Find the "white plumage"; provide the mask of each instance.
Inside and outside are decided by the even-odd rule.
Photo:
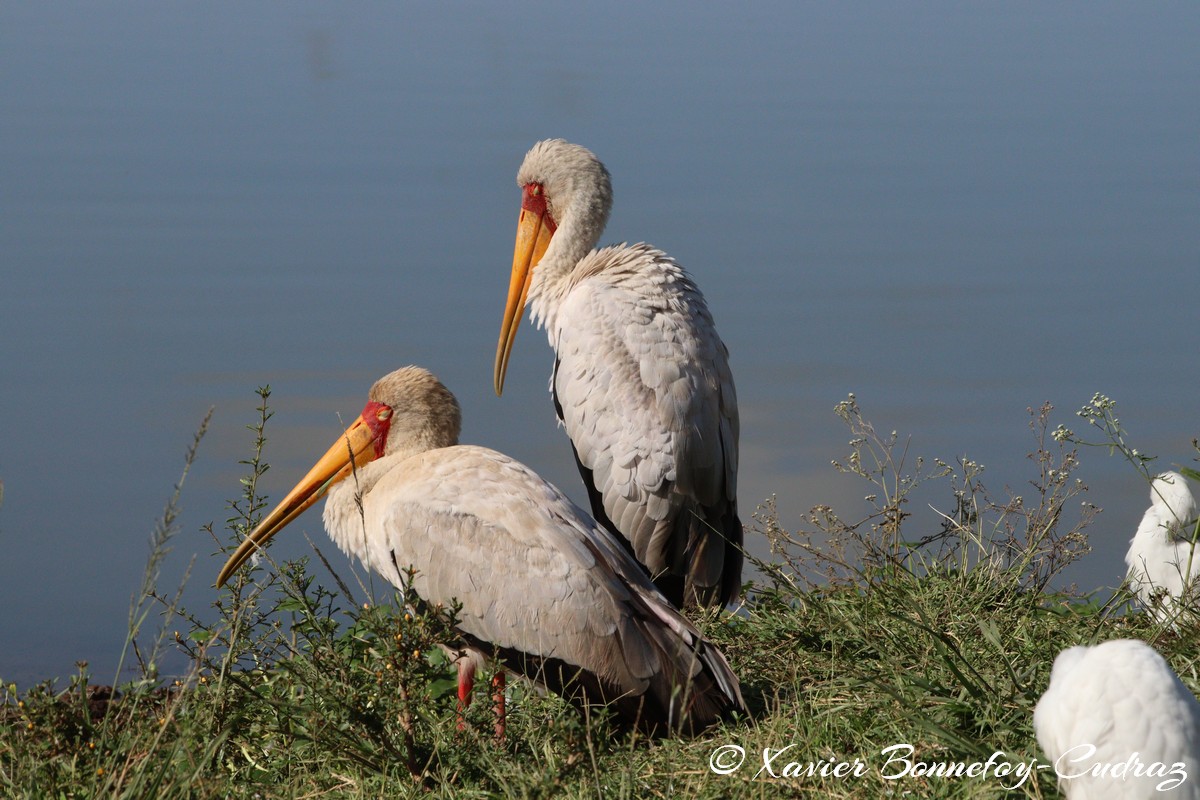
[[[1200,799],[1200,704],[1157,652],[1143,641],[1116,640],[1089,647],[1072,647],[1059,654],[1054,663],[1049,686],[1035,708],[1034,724],[1038,741],[1060,779],[1060,786],[1070,800],[1125,800],[1164,797],[1192,800]]]
[[[546,140],[530,149],[517,175],[524,195],[510,290],[497,353],[495,382],[499,394],[521,311],[528,302],[534,322],[545,328],[556,357],[550,386],[559,419],[571,441],[596,519],[629,541],[635,554],[674,603],[727,604],[740,591],[742,530],[736,507],[739,426],[735,391],[725,346],[717,334],[705,300],[688,274],[666,254],[644,243],[594,249],[606,224],[612,201],[609,173],[588,149],[559,140]]]
[[[1130,543],[1125,559],[1128,567],[1128,580],[1144,606],[1161,621],[1173,621],[1179,613],[1186,586],[1200,573],[1200,552],[1193,554],[1193,538],[1198,507],[1183,475],[1170,470],[1158,476],[1151,483],[1151,503]]]
[[[472,662],[494,655],[504,667],[558,692],[577,705],[606,704],[621,722],[649,731],[699,731],[735,710],[745,711],[738,682],[721,653],[672,607],[618,540],[552,486],[522,464],[487,448],[457,445],[461,417],[454,396],[428,371],[408,366],[376,382],[361,417],[247,539],[227,563],[217,582],[222,584],[247,557],[327,491],[324,525],[339,547],[399,587],[404,585],[409,566],[417,568],[412,587],[427,604],[460,602],[459,629]],[[460,664],[460,698],[469,699],[470,663]]]

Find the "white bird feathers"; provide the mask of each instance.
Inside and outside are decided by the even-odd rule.
[[[1069,800],[1125,800],[1162,797],[1200,799],[1200,705],[1154,648],[1138,640],[1114,640],[1091,647],[1072,647],[1059,654],[1052,669],[1050,685],[1037,704],[1033,720],[1038,741],[1060,778],[1060,786]]]
[[[1187,587],[1200,572],[1200,553],[1193,554],[1193,537],[1198,506],[1182,474],[1170,470],[1158,476],[1151,483],[1151,506],[1145,513],[1125,557],[1130,585],[1148,611],[1162,622],[1172,621],[1178,616]]]

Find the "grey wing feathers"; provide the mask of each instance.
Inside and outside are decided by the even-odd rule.
[[[555,488],[520,464],[485,448],[455,447],[423,453],[419,467],[393,470],[365,500],[368,522],[386,531],[372,565],[394,581],[409,564],[419,567],[412,586],[427,603],[461,602],[460,629],[473,640],[496,648],[510,667],[527,673],[554,665],[590,673],[577,680],[581,702],[606,702],[625,697],[617,712],[642,715],[672,717],[671,728],[702,728],[734,709],[744,708],[735,678],[720,654],[684,619],[671,609],[618,541],[592,521]],[[686,686],[687,712],[671,694]],[[373,505],[371,495],[377,492],[388,501]],[[563,691],[554,678],[545,680],[553,689]]]
[[[682,269],[661,252],[643,245],[600,250],[588,257],[605,263],[595,280],[582,279],[565,299],[551,337],[557,355],[551,388],[561,420],[571,440],[598,519],[629,540],[636,556],[656,577],[675,578],[679,590],[666,592],[677,603],[685,597],[705,604],[730,602],[740,588],[742,530],[735,506],[739,426],[736,397],[726,349],[717,334],[702,296]],[[612,267],[623,259],[631,261],[627,272]]]

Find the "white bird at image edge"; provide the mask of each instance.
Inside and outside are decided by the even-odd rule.
[[[1173,621],[1180,609],[1179,599],[1184,595],[1184,590],[1200,572],[1200,553],[1194,555],[1192,542],[1197,514],[1197,504],[1182,474],[1170,470],[1159,475],[1151,483],[1151,506],[1145,513],[1125,557],[1130,585],[1145,608],[1162,622]]]
[[[1060,778],[1059,785],[1068,800],[1133,800],[1137,798],[1163,798],[1200,800],[1200,704],[1157,651],[1140,640],[1114,640],[1090,647],[1078,646],[1063,650],[1054,662],[1049,686],[1035,708],[1034,725],[1039,744]]]

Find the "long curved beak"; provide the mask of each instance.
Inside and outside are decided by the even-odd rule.
[[[216,583],[217,588],[222,586],[231,576],[255,551],[264,546],[268,540],[325,495],[330,487],[376,457],[375,443],[378,437],[361,415],[329,449],[309,472],[243,541],[221,570]]]
[[[533,271],[544,255],[556,228],[545,212],[522,208],[518,224],[510,286],[500,332],[495,363],[494,386],[498,396],[502,394],[504,380],[509,358],[525,305]]]

